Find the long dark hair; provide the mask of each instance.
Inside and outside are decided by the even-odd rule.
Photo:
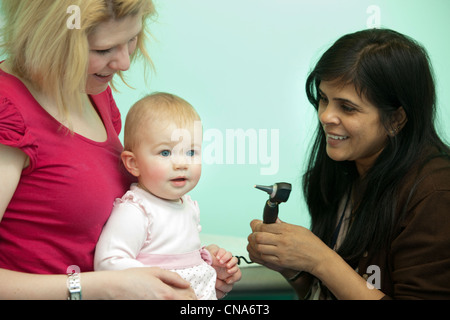
[[[321,81],[338,81],[342,84],[353,84],[358,92],[379,109],[381,122],[389,133],[392,129],[392,115],[402,106],[407,116],[407,121],[399,133],[389,138],[386,146],[364,177],[359,177],[354,162],[350,161],[337,162],[329,158],[326,152],[326,138],[319,122],[307,170],[303,179],[303,188],[311,216],[311,230],[326,243],[330,245],[333,232],[336,227],[339,203],[355,183],[359,183],[355,198],[357,205],[353,212],[351,230],[338,250],[339,254],[349,262],[356,262],[366,250],[379,250],[387,245],[392,232],[397,204],[397,190],[406,174],[417,162],[428,147],[434,146],[441,152],[448,153],[448,148],[439,137],[435,129],[434,122],[436,103],[435,88],[431,65],[428,55],[422,46],[412,39],[395,31],[384,29],[370,29],[346,35],[337,40],[322,56],[308,77],[306,83],[306,91],[308,99],[317,111],[319,104],[318,88]]]

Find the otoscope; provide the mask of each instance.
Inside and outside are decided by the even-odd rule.
[[[291,190],[291,184],[282,182],[283,183],[276,183],[272,186],[267,186],[255,185],[255,188],[267,192],[270,196],[265,205],[264,209],[263,218],[263,222],[267,224],[273,223],[277,220],[278,214],[278,206],[281,202],[285,202],[288,200]]]

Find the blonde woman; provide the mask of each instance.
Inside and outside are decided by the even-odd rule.
[[[188,283],[175,274],[158,268],[140,268],[123,271],[92,272],[95,246],[102,229],[110,214],[114,199],[123,195],[133,178],[119,167],[122,146],[118,138],[121,127],[120,113],[113,99],[109,85],[115,74],[120,75],[138,55],[149,61],[144,45],[147,19],[155,13],[152,0],[2,0],[3,25],[1,46],[6,60],[0,64],[0,298],[27,299],[96,299],[123,298],[186,299],[195,297]],[[231,290],[224,284],[220,289],[225,292]]]

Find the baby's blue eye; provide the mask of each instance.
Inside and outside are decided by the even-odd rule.
[[[196,156],[195,155],[195,151],[194,150],[190,150],[185,154],[190,157]]]
[[[164,157],[169,157],[171,154],[172,153],[168,150],[164,150],[160,152],[160,155]]]

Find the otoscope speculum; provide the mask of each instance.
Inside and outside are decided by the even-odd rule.
[[[292,189],[291,184],[282,182],[283,183],[276,183],[272,186],[267,186],[255,185],[255,188],[267,192],[270,196],[271,203],[272,202],[276,202],[278,203],[285,202],[288,200],[291,190]]]
[[[278,204],[282,202],[286,202],[288,200],[291,190],[291,184],[282,182],[284,183],[276,183],[272,186],[267,186],[255,185],[255,188],[267,192],[270,196],[265,205],[264,210],[263,219],[264,223],[273,223],[277,220],[278,214]]]

